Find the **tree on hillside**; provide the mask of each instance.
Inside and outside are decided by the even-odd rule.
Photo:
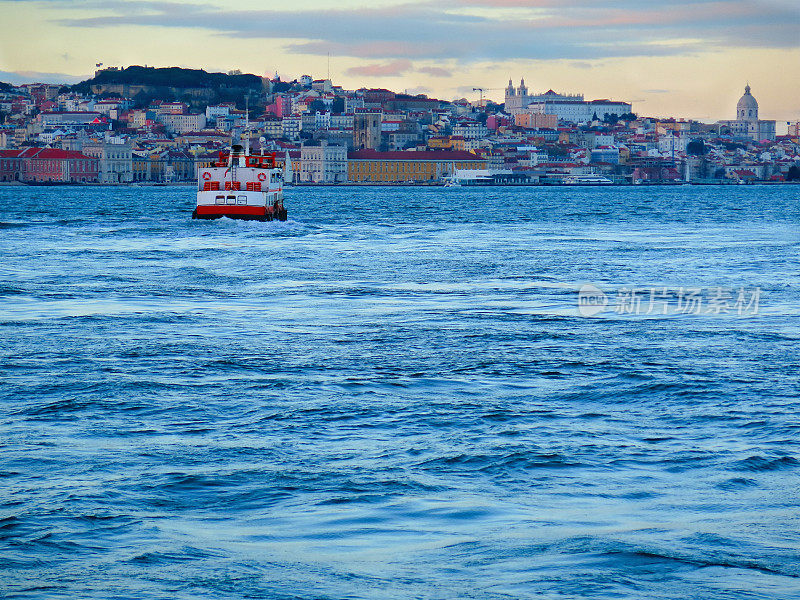
[[[796,165],[792,165],[789,169],[787,174],[786,181],[800,181],[800,166]]]
[[[702,139],[694,140],[688,143],[686,149],[687,153],[694,156],[703,156],[706,152],[705,144]]]
[[[609,124],[614,125],[618,122],[619,118],[615,113],[605,113],[603,118],[603,122]]]
[[[326,107],[325,103],[318,99],[312,101],[309,105],[309,112],[312,114],[319,112],[323,113],[327,111],[327,107]]]

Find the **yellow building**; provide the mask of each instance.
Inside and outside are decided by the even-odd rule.
[[[471,152],[442,150],[436,151],[397,151],[381,152],[369,150],[361,150],[348,152],[348,181],[353,182],[388,183],[417,182],[426,182],[435,181],[450,175],[456,170],[479,169],[486,169],[487,161]]]
[[[447,149],[451,148],[451,140],[449,136],[445,136],[443,137],[432,137],[427,140],[427,147],[434,149]]]
[[[444,136],[440,137],[432,137],[428,139],[427,146],[432,149],[439,149],[466,150],[465,143],[465,138],[462,136]]]
[[[147,154],[143,153],[132,152],[132,163],[133,181],[149,181],[149,157]]]

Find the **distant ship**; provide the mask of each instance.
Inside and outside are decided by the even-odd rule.
[[[276,153],[265,153],[253,155],[245,151],[241,145],[234,144],[229,152],[220,152],[218,161],[211,167],[200,169],[198,173],[198,186],[196,207],[191,217],[195,219],[215,219],[223,217],[258,221],[287,220],[287,213],[283,203],[283,169],[276,159]]]
[[[566,185],[608,185],[613,184],[613,181],[605,177],[594,174],[588,174],[584,175],[570,175],[563,178],[562,183]]]

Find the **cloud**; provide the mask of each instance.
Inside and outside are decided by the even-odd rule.
[[[429,75],[433,77],[452,77],[452,72],[446,69],[438,67],[422,67],[417,70],[418,72]]]
[[[408,71],[412,68],[412,64],[410,60],[401,59],[389,63],[364,65],[350,68],[346,72],[348,75],[370,77],[384,77],[399,76]]]
[[[59,22],[72,27],[93,28],[142,26],[206,29],[226,38],[285,39],[287,51],[304,54],[342,56],[383,60],[451,59],[462,63],[519,59],[590,61],[603,58],[683,55],[734,47],[771,48],[800,48],[800,7],[785,0],[676,0],[667,6],[634,0],[461,0],[445,5],[428,0],[387,6],[309,10],[236,10],[211,5],[148,1],[136,3],[133,11],[127,1],[111,0],[89,17],[88,10]]]

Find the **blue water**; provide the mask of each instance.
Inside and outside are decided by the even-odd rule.
[[[293,188],[287,192],[288,222],[191,221],[192,188],[0,188],[0,590],[7,598],[208,599],[791,599],[800,597],[800,187],[718,187],[569,189]],[[612,295],[624,287],[759,289],[759,310],[744,314],[626,314],[609,309],[589,319],[578,311],[578,289],[590,282]]]

